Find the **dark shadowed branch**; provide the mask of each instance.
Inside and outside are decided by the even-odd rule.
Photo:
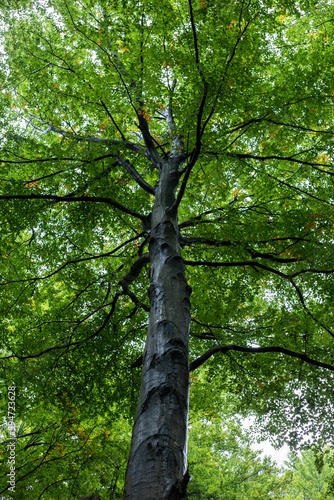
[[[194,370],[200,366],[212,356],[219,352],[225,354],[230,351],[236,351],[250,354],[269,353],[278,353],[295,358],[302,360],[302,361],[312,365],[334,371],[334,366],[327,363],[321,362],[309,357],[307,354],[295,352],[279,346],[257,347],[248,347],[231,344],[232,345],[223,345],[215,346],[189,364],[189,370],[190,372]]]
[[[189,162],[184,171],[184,176],[179,190],[175,201],[173,205],[172,209],[176,210],[179,206],[184,196],[189,179],[191,173],[197,161],[201,151],[202,141],[202,137],[204,130],[202,127],[202,122],[205,105],[207,99],[208,93],[208,85],[204,82],[204,89],[197,116],[196,131],[196,143],[194,148],[190,155]]]
[[[139,173],[131,163],[127,160],[120,157],[116,157],[116,159],[117,163],[125,169],[132,177],[137,183],[140,187],[141,187],[147,192],[153,195],[155,194],[155,188],[145,181]]]
[[[123,147],[131,150],[137,153],[143,152],[143,148],[139,145],[127,140],[119,140],[106,138],[102,138],[93,136],[81,136],[71,132],[66,131],[60,128],[55,126],[39,117],[30,114],[31,118],[29,122],[31,126],[42,134],[45,134],[49,132],[52,132],[62,136],[73,140],[77,142],[88,142],[93,143],[114,145],[119,147]],[[43,129],[36,126],[33,122],[33,120],[37,120],[47,127]]]
[[[306,313],[311,317],[313,321],[319,325],[328,333],[334,338],[334,333],[316,317],[309,309],[306,304],[305,299],[299,287],[291,277],[290,281],[292,285],[296,291],[297,295],[302,306]]]
[[[130,268],[129,272],[118,282],[121,286],[124,294],[129,296],[135,305],[140,305],[145,311],[149,312],[150,309],[146,305],[141,303],[134,293],[129,289],[130,284],[138,277],[142,269],[150,262],[150,258],[148,253],[144,253],[146,254],[141,255]]]
[[[102,99],[100,99],[101,104],[104,109],[112,122],[116,129],[119,133],[121,135],[122,139],[124,142],[128,142],[122,131],[117,124],[114,119],[111,113],[106,105]]]
[[[255,269],[258,268],[263,269],[289,280],[290,276],[276,269],[256,261],[240,261],[222,262],[202,261],[198,261],[184,260],[185,266],[204,266],[216,268],[223,267],[247,267],[249,266]]]
[[[139,109],[137,112],[137,115],[139,124],[139,128],[142,134],[145,143],[146,149],[146,155],[156,169],[161,170],[162,159],[158,152],[150,133],[148,124],[143,110]]]
[[[323,167],[331,167],[331,165],[327,163],[321,163],[314,161],[309,161],[296,158],[296,156],[302,153],[302,152],[288,156],[270,155],[262,155],[264,156],[250,154],[246,153],[227,153],[228,156],[235,157],[241,159],[249,159],[256,160],[261,162],[274,160],[281,161],[285,161],[299,164],[300,165],[308,166],[317,170],[322,173],[330,175],[334,175],[334,173],[323,169]],[[321,200],[300,189],[297,190],[301,192],[307,195],[319,200],[325,202],[325,200]],[[281,183],[287,186],[296,190],[297,188],[277,179]],[[268,174],[271,178],[276,178],[272,176]]]
[[[110,205],[119,210],[125,213],[141,220],[145,220],[146,216],[135,211],[130,209],[129,208],[110,198],[103,197],[85,196],[64,196],[41,194],[34,194],[24,195],[17,194],[15,195],[0,195],[0,200],[27,200],[38,199],[47,201],[62,202],[68,203],[71,202],[103,203]]]
[[[190,246],[199,244],[204,245],[216,247],[226,247],[237,246],[241,241],[221,240],[217,240],[208,238],[194,237],[184,237],[180,236],[180,246]],[[279,254],[268,253],[256,251],[250,248],[246,248],[246,251],[250,254],[252,258],[260,258],[280,263],[291,263],[300,262],[301,258],[288,258],[280,257]],[[295,273],[293,276],[300,274],[301,273]],[[281,253],[282,253],[286,250],[284,249]]]

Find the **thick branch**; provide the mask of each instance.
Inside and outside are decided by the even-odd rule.
[[[59,128],[36,116],[32,115],[32,119],[37,120],[46,125],[47,129],[41,129],[32,123],[32,120],[30,120],[30,124],[37,130],[44,134],[49,132],[53,132],[58,134],[64,137],[72,139],[79,142],[89,142],[106,144],[110,144],[126,148],[138,153],[142,152],[143,148],[139,145],[127,140],[118,140],[106,138],[101,138],[93,136],[80,136],[76,134],[65,131]]]
[[[204,110],[205,105],[208,93],[208,86],[205,82],[203,94],[197,115],[196,134],[196,144],[194,149],[191,154],[189,162],[185,170],[185,173],[178,193],[175,201],[173,205],[172,209],[176,210],[179,206],[185,193],[188,181],[193,168],[196,163],[201,151],[202,142],[201,142],[204,131],[204,126],[202,129],[202,121]]]
[[[0,200],[27,200],[38,199],[59,202],[63,202],[67,203],[72,202],[102,203],[105,203],[112,206],[117,209],[125,213],[141,220],[145,220],[146,216],[130,209],[114,200],[110,198],[100,197],[78,196],[74,197],[70,196],[63,196],[40,194],[34,194],[24,195],[19,194],[15,195],[0,195]]]
[[[188,0],[188,2],[190,17],[191,26],[193,37],[195,56],[195,61],[198,68],[199,66],[200,61],[199,58],[199,53],[197,35],[192,5],[192,0]],[[203,78],[202,73],[199,69],[202,78]]]
[[[195,237],[184,237],[180,236],[180,246],[187,246],[201,244],[210,246],[223,247],[234,246],[241,243],[240,241],[220,240],[216,240],[207,238]],[[246,250],[253,258],[261,258],[269,260],[274,262],[285,263],[293,263],[301,260],[298,258],[283,258],[271,253],[264,253],[253,250],[247,247]],[[297,275],[301,273],[296,273],[293,276]]]
[[[146,155],[148,159],[152,162],[153,166],[159,170],[161,169],[161,165],[162,159],[158,153],[152,138],[150,134],[149,127],[143,111],[139,110],[137,113],[139,124],[139,128],[142,134],[145,143],[146,149]]]
[[[130,268],[129,272],[118,282],[121,286],[124,294],[129,296],[135,305],[141,305],[145,310],[150,311],[145,305],[140,302],[136,296],[129,288],[130,285],[139,275],[144,266],[150,262],[149,252],[141,255]]]
[[[302,259],[296,257],[290,258],[283,258],[270,253],[264,253],[252,250],[253,249],[246,248],[247,252],[251,255],[252,258],[261,258],[280,263],[293,263],[298,262]]]
[[[217,240],[201,237],[188,237],[180,236],[179,242],[180,241],[180,246],[188,246],[200,244],[211,246],[215,246],[219,247],[224,246],[232,246],[240,242],[235,241],[233,242],[229,240]]]
[[[321,269],[314,269],[311,268],[302,270],[296,272],[291,275],[291,278],[293,278],[302,274],[308,273],[325,274],[332,274],[334,273],[334,269],[327,269],[329,270]]]
[[[320,163],[303,160],[301,160],[294,157],[303,152],[294,155],[286,156],[273,155],[269,155],[261,156],[252,154],[244,153],[228,153],[227,152],[228,156],[235,157],[242,159],[253,159],[259,161],[265,161],[274,160],[287,161],[309,166],[314,167],[330,167],[329,163]],[[334,173],[324,172],[329,174],[334,175]]]
[[[184,264],[190,266],[198,266],[217,267],[215,268],[222,267],[243,267],[250,266],[254,268],[260,268],[281,276],[283,278],[290,280],[290,276],[276,269],[256,261],[240,261],[222,262],[202,261],[198,261],[184,260]]]
[[[116,157],[116,159],[117,163],[128,171],[132,177],[137,183],[142,188],[149,193],[153,195],[155,194],[155,188],[148,183],[147,183],[135,168],[128,160],[123,159],[120,157]]]
[[[281,122],[270,118],[268,118],[269,113],[266,113],[263,117],[253,118],[247,121],[241,123],[231,128],[227,129],[228,133],[232,133],[238,130],[246,127],[253,124],[265,121],[279,126],[291,128],[311,133],[322,134],[327,134],[334,135],[334,132],[330,130],[325,130],[315,129],[303,126],[290,123]]]
[[[315,360],[311,358],[306,354],[295,352],[279,346],[257,347],[248,347],[231,344],[232,345],[225,345],[215,346],[209,350],[201,356],[193,361],[189,366],[189,371],[193,371],[200,366],[207,360],[212,356],[218,352],[221,352],[225,354],[229,351],[235,351],[247,353],[251,354],[264,353],[278,353],[282,354],[299,359],[309,364],[330,370],[334,372],[334,366],[320,361]]]

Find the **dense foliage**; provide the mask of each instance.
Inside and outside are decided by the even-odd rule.
[[[221,393],[233,398],[233,410],[240,415],[257,414],[263,430],[277,441],[298,445],[304,437],[330,443],[334,432],[331,398],[333,390],[333,174],[333,5],[331,1],[283,1],[150,0],[98,1],[88,0],[4,0],[1,6],[0,181],[1,281],[0,378],[1,382],[2,436],[7,436],[7,388],[16,385],[16,488],[24,498],[70,498],[94,492],[105,498],[121,498],[131,425],[138,396],[141,361],[149,319],[149,217],[154,201],[154,186],[160,177],[154,163],[182,155],[177,201],[181,248],[191,294],[190,370],[193,384],[205,385],[190,402],[196,430],[206,410],[214,420],[221,414]],[[0,494],[7,491],[8,456],[4,440]],[[207,480],[197,458],[193,466],[203,484]]]

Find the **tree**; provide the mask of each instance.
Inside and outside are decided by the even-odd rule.
[[[259,451],[255,452],[251,447],[251,440],[242,430],[242,424],[239,419],[227,414],[223,422],[219,419],[215,418],[211,420],[204,418],[191,423],[189,443],[189,467],[192,472],[192,477],[188,487],[189,499],[213,500],[223,498],[227,500],[240,500],[266,498],[270,499],[283,498],[287,492],[286,477],[269,457],[262,458]]]
[[[42,423],[33,424],[32,411],[50,404],[59,422],[71,408],[90,426],[103,415],[129,418],[142,364],[140,397],[133,428],[124,499],[185,499],[188,479],[186,455],[189,375],[205,362],[210,366],[206,376],[213,406],[223,389],[235,395],[238,413],[256,412],[266,430],[295,445],[304,431],[329,441],[333,433],[330,398],[333,382],[331,283],[333,268],[332,70],[333,45],[332,6],[324,2],[236,2],[163,0],[111,2],[86,0],[5,1],[2,10],[2,144],[1,148],[2,292],[1,368],[4,384],[17,386],[19,416],[30,433],[42,431]],[[65,490],[81,473],[77,471],[53,480]],[[37,460],[43,465],[58,442],[52,438]],[[16,477],[23,482],[29,466],[23,458]]]
[[[313,448],[304,451],[298,456],[292,454],[288,462],[288,467],[285,476],[289,485],[287,493],[285,498],[289,499],[306,500],[322,500],[334,498],[333,489],[333,451],[331,447],[326,446],[317,450]]]

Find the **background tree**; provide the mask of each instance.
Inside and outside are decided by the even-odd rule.
[[[266,498],[270,499],[283,498],[287,491],[286,475],[270,458],[261,456],[260,451],[253,451],[251,435],[244,428],[242,420],[235,415],[235,408],[228,394],[222,394],[220,400],[220,412],[214,408],[208,411],[209,404],[202,405],[203,398],[201,392],[205,389],[201,382],[201,374],[197,377],[192,377],[191,392],[191,399],[194,403],[190,420],[189,451],[189,468],[192,476],[188,486],[188,497],[203,500],[211,500],[223,498],[227,500],[240,500]]]
[[[285,476],[288,486],[285,498],[289,499],[308,500],[322,500],[334,498],[333,481],[334,477],[333,460],[333,451],[331,447],[326,446],[317,450],[316,448],[305,450],[299,455],[291,454],[290,458],[287,464],[287,469]]]
[[[186,456],[188,373],[207,361],[206,383],[214,406],[224,390],[235,396],[235,409],[241,414],[257,413],[266,431],[295,445],[303,432],[329,441],[333,434],[330,397],[333,378],[332,283],[333,263],[332,72],[333,47],[332,6],[324,2],[243,2],[141,1],[111,2],[51,0],[3,2],[2,13],[1,232],[2,236],[1,369],[4,390],[15,381],[17,389],[17,415],[22,423],[22,436],[41,434],[43,446],[34,441],[39,473],[53,462],[57,443],[79,454],[79,440],[94,439],[101,458],[103,451],[103,433],[127,429],[126,419],[134,413],[140,374],[136,367],[143,364],[141,393],[133,435],[125,498],[184,498],[187,483]],[[84,467],[65,476],[59,472],[47,488],[69,491],[79,478],[86,482]],[[35,472],[22,447],[17,469],[18,485]],[[107,494],[120,476],[104,485],[101,477],[92,475],[91,493]],[[78,422],[65,421],[73,410],[80,416]],[[118,452],[104,451],[118,461]]]
[[[240,500],[266,498],[270,499],[283,498],[286,490],[285,478],[277,466],[269,457],[264,458],[260,457],[260,452],[252,451],[251,442],[241,431],[240,421],[231,421],[227,418],[222,427],[222,422],[206,420],[191,425],[189,448],[189,467],[193,474],[188,486],[188,497],[197,499],[212,500],[224,498],[228,500]]]

